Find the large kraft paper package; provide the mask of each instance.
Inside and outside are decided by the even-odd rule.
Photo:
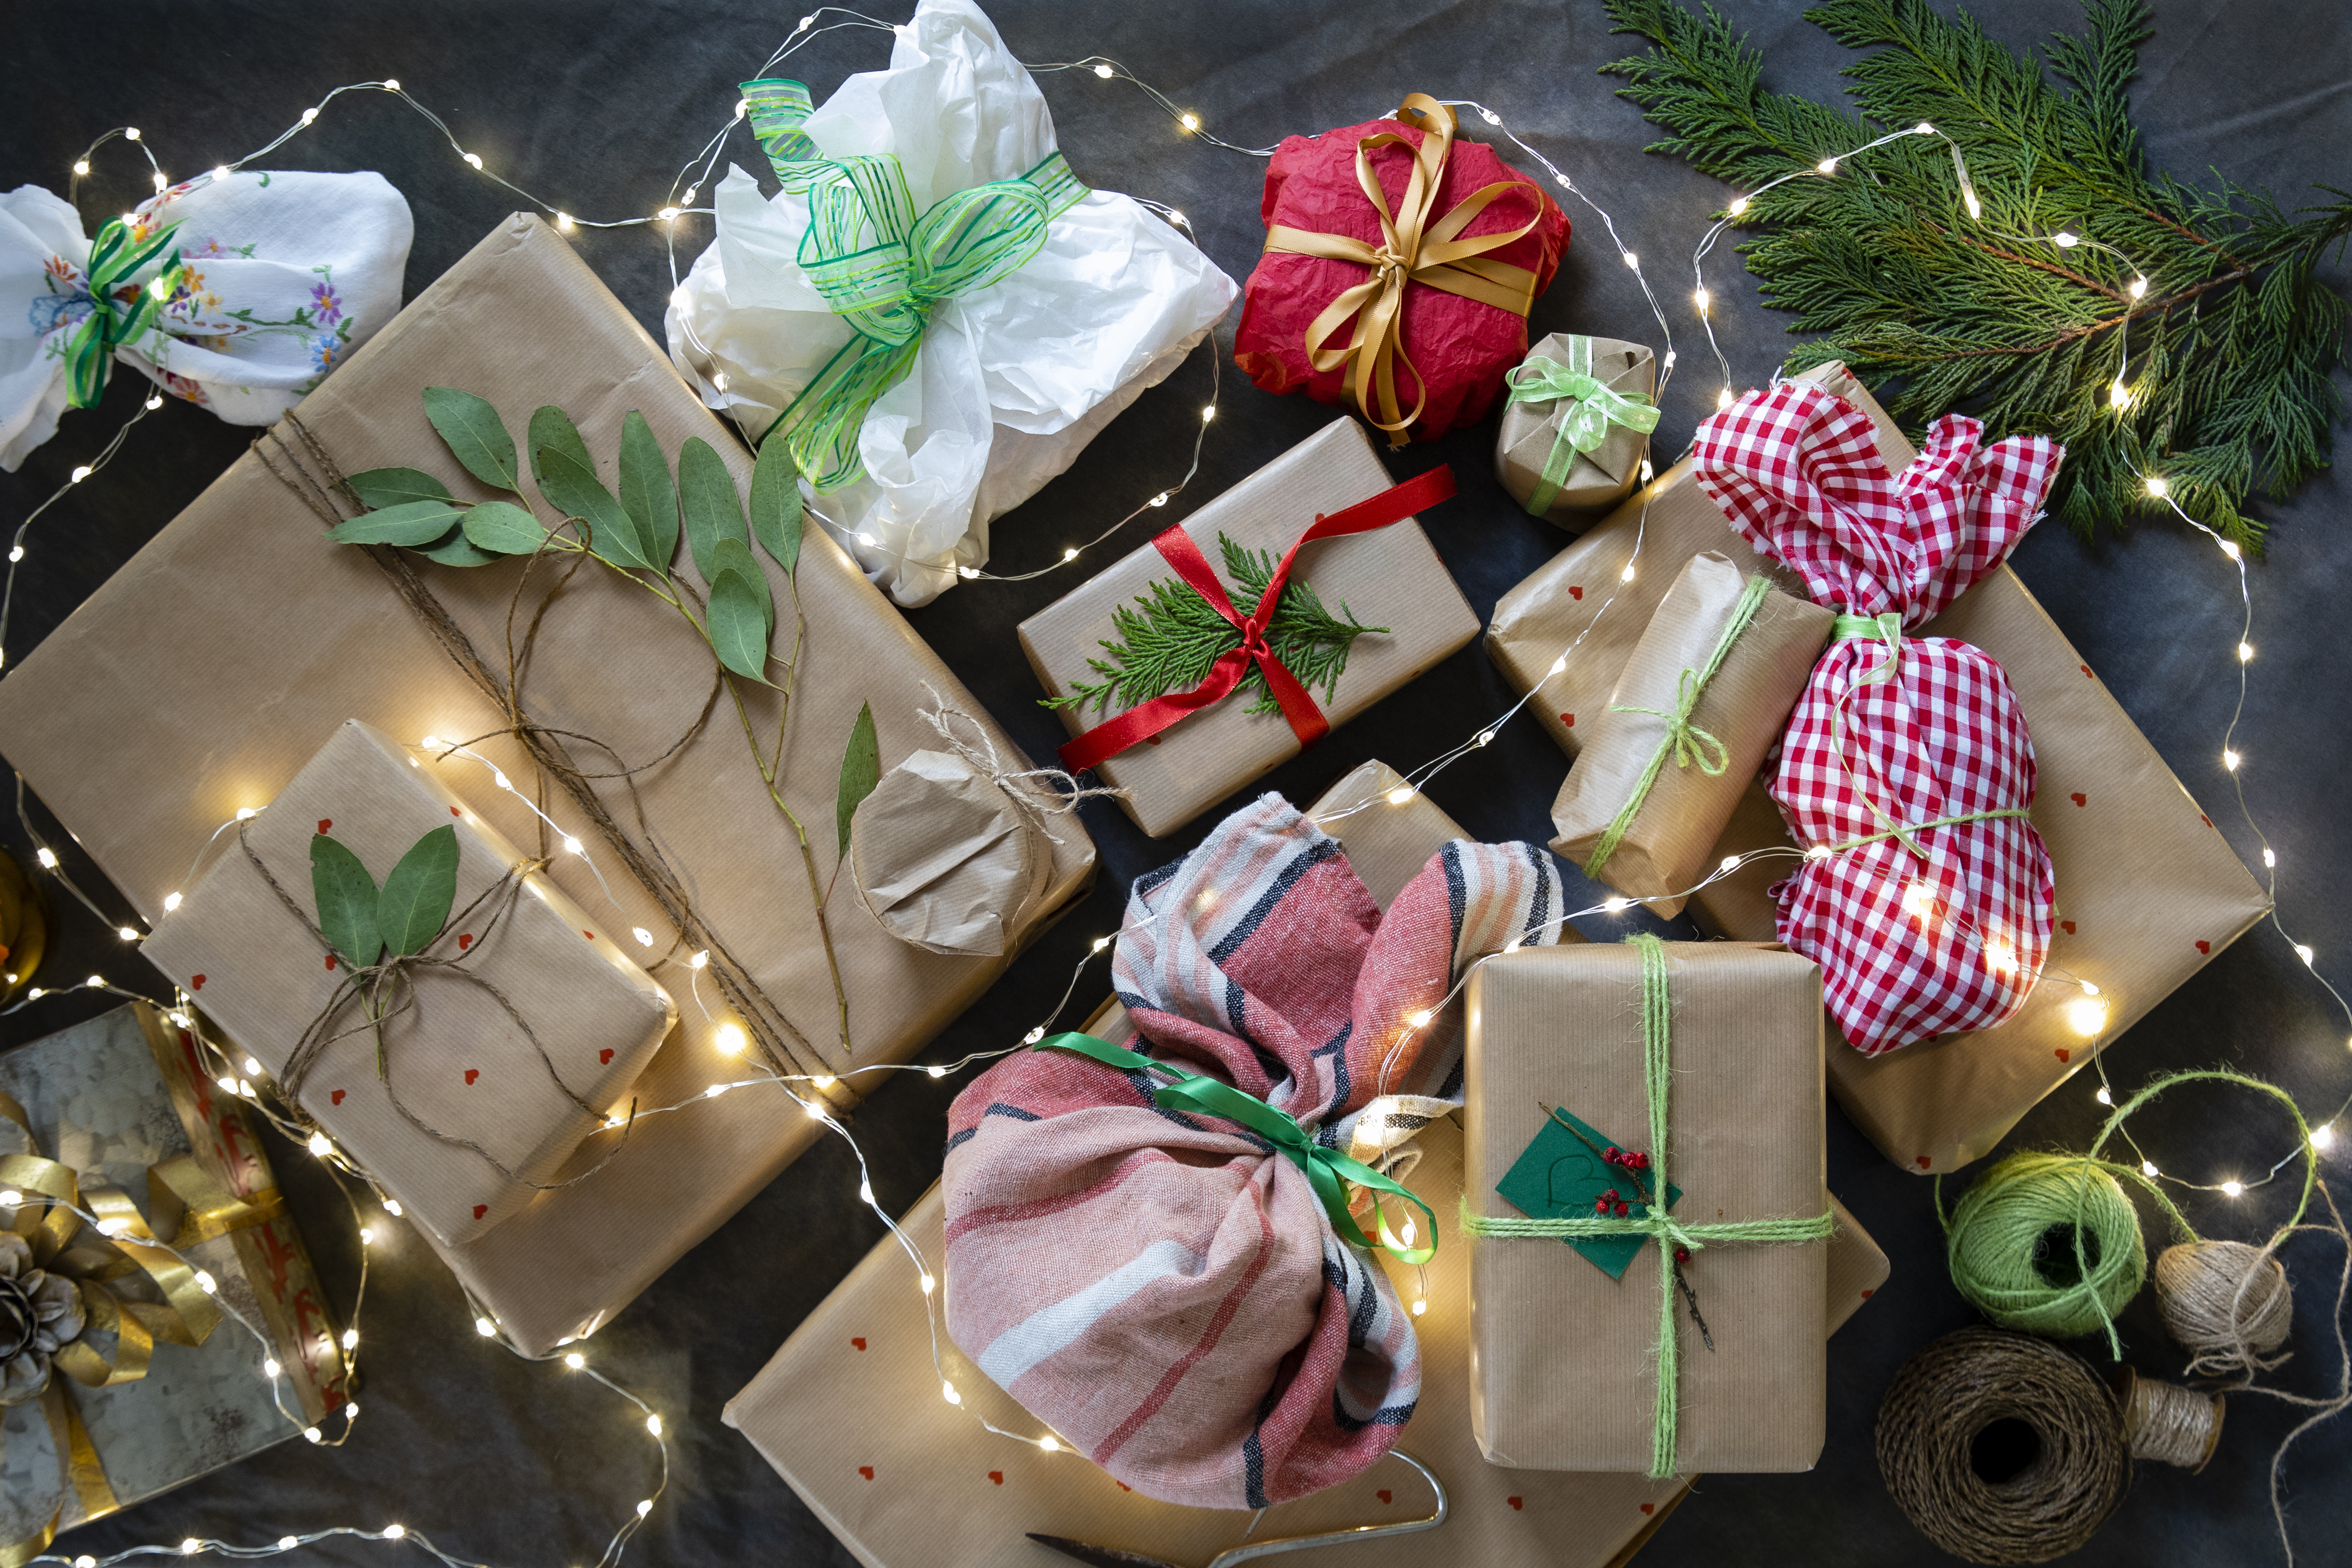
[[[1916,634],[1959,638],[1990,653],[2005,670],[2032,731],[2039,783],[2032,816],[2055,867],[2058,923],[2042,980],[2019,1015],[1994,1028],[1924,1042],[1865,1059],[1831,1029],[1828,1085],[1845,1112],[1892,1162],[1916,1173],[1937,1174],[1981,1158],[2034,1106],[2269,911],[2269,899],[2163,761],[2010,567],[2002,566]],[[1738,538],[1684,462],[1502,597],[1487,633],[1487,651],[1517,689],[1542,688],[1531,708],[1571,756],[1682,563],[1717,551],[1801,596],[1803,584]],[[1708,886],[1690,901],[1701,929],[1738,941],[1773,940],[1776,909],[1767,890],[1787,864],[1774,857]],[[1791,843],[1760,781],[1743,795],[1711,859]],[[1824,386],[1871,416],[1891,470],[1909,464],[1916,451],[1842,364],[1830,363],[1795,377]],[[1560,675],[1547,672],[1580,634],[1584,638]],[[2066,977],[2098,986],[2095,999]]]
[[[1477,620],[1414,517],[1376,531],[1319,541],[1300,551],[1290,582],[1309,585],[1328,611],[1386,631],[1359,636],[1332,692],[1316,686],[1311,694],[1333,729],[1348,721],[1465,645],[1477,634]],[[1251,713],[1259,689],[1247,684],[1096,769],[1105,783],[1129,792],[1121,807],[1150,837],[1163,837],[1299,752],[1298,738],[1280,712]],[[1219,535],[1279,560],[1322,515],[1335,513],[1389,489],[1395,482],[1357,421],[1339,417],[1202,508],[1181,524],[1231,595],[1238,586],[1225,569]],[[1101,678],[1088,661],[1106,658],[1100,644],[1115,639],[1113,615],[1176,573],[1159,551],[1147,543],[1020,625],[1021,647],[1048,693],[1057,697]],[[1058,710],[1074,737],[1125,710],[1116,699],[1108,709],[1076,704]]]
[[[746,1436],[860,1563],[874,1568],[1034,1568],[1053,1559],[1024,1537],[1047,1532],[1189,1565],[1250,1542],[1427,1515],[1428,1489],[1407,1466],[1390,1458],[1345,1484],[1269,1510],[1252,1531],[1247,1513],[1175,1507],[1125,1491],[1094,1465],[1066,1450],[1053,1454],[985,1431],[975,1415],[1013,1433],[1043,1435],[1033,1419],[940,1336],[941,1364],[964,1402],[952,1407],[940,1399],[923,1297],[903,1249],[887,1237],[798,1328],[766,1367],[727,1406],[723,1419]],[[1423,1396],[1397,1447],[1433,1471],[1449,1491],[1451,1516],[1437,1531],[1351,1543],[1344,1560],[1375,1568],[1475,1563],[1481,1568],[1622,1568],[1689,1491],[1691,1478],[1653,1482],[1639,1474],[1578,1474],[1499,1468],[1482,1458],[1470,1430],[1469,1243],[1455,1228],[1463,1164],[1462,1132],[1444,1119],[1420,1135],[1421,1159],[1402,1179],[1437,1215],[1439,1247],[1425,1271],[1428,1311],[1414,1321],[1423,1357]],[[1341,837],[1351,865],[1383,905],[1458,828],[1423,795],[1387,803],[1401,776],[1372,761],[1337,783],[1309,811],[1322,828]],[[1822,1332],[1832,1333],[1889,1276],[1885,1253],[1838,1207]],[[934,1268],[942,1251],[943,1202],[935,1185],[899,1222]],[[1118,1042],[1133,1033],[1115,1001],[1087,1024],[1087,1032]]]
[[[1822,1211],[1824,1157],[1820,971],[1807,958],[1768,944],[1672,943],[1664,949],[1672,1007],[1666,1179],[1675,1218],[1695,1225],[1817,1217]],[[1651,1463],[1658,1394],[1659,1291],[1672,1289],[1656,1243],[1643,1242],[1617,1279],[1561,1238],[1501,1236],[1471,1241],[1472,1416],[1481,1451],[1496,1464],[1545,1469],[1645,1471]],[[1643,953],[1627,943],[1522,950],[1481,963],[1468,981],[1465,1200],[1481,1216],[1517,1218],[1528,1213],[1497,1192],[1556,1110],[1582,1121],[1619,1147],[1652,1154],[1643,1073]],[[1675,1472],[1807,1470],[1817,1459],[1825,1430],[1825,1360],[1818,1333],[1828,1278],[1822,1243],[1717,1243],[1696,1249],[1683,1269],[1714,1339],[1709,1350],[1679,1299],[1673,1316],[1680,1350]]]
[[[541,847],[540,826],[520,796],[540,782],[499,708],[457,667],[365,552],[325,542],[320,519],[262,460],[284,453],[265,437],[47,638],[0,689],[0,747],[146,921],[154,921],[217,826],[273,798],[338,722],[356,715],[397,738],[463,739],[516,782],[516,793],[495,790],[488,767],[459,789],[510,843]],[[467,500],[488,494],[457,466],[424,416],[421,388],[453,384],[490,399],[516,433],[541,403],[568,411],[608,480],[625,415],[637,409],[671,460],[688,436],[709,441],[747,491],[751,457],[685,387],[650,339],[549,226],[521,215],[503,223],[303,404],[298,417],[343,472],[393,465],[424,468]],[[886,932],[842,876],[830,900],[831,934],[846,987],[852,1053],[840,1048],[833,988],[797,842],[762,785],[731,704],[724,699],[677,754],[634,775],[638,803],[617,780],[593,785],[611,816],[658,848],[713,932],[798,1035],[783,1046],[815,1073],[908,1058],[986,988],[1010,960],[932,954]],[[824,1132],[773,1094],[740,1091],[633,1128],[625,1152],[579,1184],[540,1194],[488,1237],[439,1250],[513,1342],[532,1353],[598,1326]],[[861,704],[871,704],[886,771],[933,737],[915,715],[937,692],[973,713],[979,706],[830,541],[810,531],[796,578],[808,633],[785,738],[782,797],[809,829],[821,880],[835,871],[834,815],[841,757]],[[653,763],[691,730],[713,691],[709,648],[665,605],[597,570],[576,574],[540,629],[522,692],[530,720],[598,741],[633,766]],[[548,874],[578,905],[658,936],[649,958],[682,964],[669,922],[562,788],[548,788],[546,809],[603,864],[558,852]],[[716,1031],[730,1015],[703,973],[700,1007],[677,984],[682,1021],[637,1083],[641,1105],[681,1102],[742,1071],[715,1050]],[[419,566],[456,626],[500,668],[518,561],[465,571]],[[1031,903],[1013,948],[1049,923],[1091,880],[1094,849],[1076,823],[1061,826],[1049,891]],[[746,693],[751,726],[773,742],[778,693]],[[583,771],[610,769],[607,754],[573,742]],[[566,1180],[603,1154],[592,1142],[556,1175]],[[778,604],[791,605],[793,585],[763,558]],[[991,724],[1000,755],[1021,753]],[[827,1091],[845,1106],[854,1079]]]

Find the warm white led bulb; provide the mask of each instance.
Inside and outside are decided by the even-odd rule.
[[[263,1373],[266,1378],[275,1380],[282,1373],[281,1364],[274,1358],[266,1360],[263,1365]]]
[[[478,1316],[473,1324],[478,1335],[486,1338],[494,1338],[497,1333],[497,1327],[493,1321],[485,1316]]]
[[[2228,559],[2236,562],[2241,558],[2241,548],[2234,541],[2221,540],[2219,547]]]
[[[662,1435],[663,1427],[661,1417],[656,1414],[647,1415],[646,1422],[646,1428],[650,1435],[658,1437]]]
[[[2308,966],[2312,965],[2315,960],[2314,951],[2309,945],[2297,943],[2294,949],[2299,958]]]
[[[196,1538],[191,1537],[184,1540],[179,1549],[184,1555],[194,1555],[203,1550],[203,1542]]]
[[[1216,408],[1214,404],[1203,406],[1201,416],[1203,423],[1213,422],[1216,416]]]
[[[2111,405],[2118,409],[2127,408],[2131,400],[2129,391],[2119,378],[2110,386],[2109,396]]]
[[[834,1075],[821,1074],[814,1077],[811,1080],[813,1086],[821,1090],[829,1089],[838,1081]]]
[[[257,807],[238,807],[236,813],[236,819],[239,821],[250,820],[258,815]]]
[[[302,1435],[310,1443],[316,1444],[322,1442],[323,1435],[320,1428],[314,1426],[304,1428]]]
[[[860,1201],[869,1205],[875,1202],[873,1191],[869,1181],[861,1179],[858,1194]]]
[[[961,1402],[960,1394],[950,1381],[942,1383],[942,1392],[944,1399],[951,1405],[960,1405]]]
[[[1412,1303],[1411,1309],[1412,1316],[1419,1317],[1424,1315],[1427,1310],[1427,1301],[1425,1298],[1416,1298]]]
[[[2144,1175],[2151,1179],[2155,1178],[2159,1174],[2158,1168],[2152,1160],[2143,1160],[2141,1168]]]
[[[1694,299],[1696,308],[1703,313],[1708,310],[1711,301],[1711,296],[1707,289],[1701,287],[1695,291]]]
[[[278,1551],[291,1551],[301,1543],[297,1537],[289,1535],[278,1538],[277,1544]]]
[[[1198,132],[1201,123],[1197,115],[1191,111],[1186,111],[1180,116],[1180,124],[1186,132]]]
[[[1839,160],[1834,156],[1822,158],[1816,166],[1817,172],[1824,175],[1834,175],[1837,171]]]
[[[2221,1185],[2225,1194],[2233,1198],[2242,1195],[2244,1189],[2244,1184],[2235,1179],[2224,1181]]]
[[[748,1046],[748,1035],[741,1026],[731,1021],[719,1026],[714,1039],[715,1047],[723,1055],[733,1056],[740,1054]]]
[[[2168,495],[2168,485],[2167,480],[2159,476],[2148,476],[2145,481],[2146,491],[2151,498],[2163,499]]]
[[[1632,900],[1622,897],[1613,896],[1603,900],[1602,909],[1606,913],[1621,913],[1632,907]]]
[[[1415,793],[1414,787],[1409,784],[1403,784],[1390,790],[1386,795],[1386,801],[1392,805],[1402,805],[1412,799]]]
[[[2064,1011],[2069,1026],[2084,1037],[2095,1037],[2104,1030],[2107,1022],[2108,1013],[2105,1004],[2093,997],[2086,996],[2067,1003]]]
[[[919,1287],[922,1293],[927,1296],[932,1294],[936,1288],[936,1278],[927,1271],[920,1276]]]
[[[2237,655],[2242,663],[2250,662],[2254,656],[2254,650],[2251,644],[2241,640],[2237,647]]]
[[[55,869],[58,864],[58,858],[49,847],[43,846],[37,850],[37,858],[38,863],[44,869]]]
[[[1904,912],[1916,918],[1925,918],[1933,910],[1935,903],[1934,890],[1927,882],[1915,880],[1906,886],[1901,897],[1901,905]]]
[[[315,107],[308,107],[301,113],[300,120],[305,126],[314,123],[318,117],[319,110]]]
[[[2111,1106],[2113,1102],[2111,1092],[2106,1086],[2103,1085],[2095,1091],[2095,1098],[2099,1104]]]
[[[382,1206],[386,1213],[394,1217],[400,1217],[404,1212],[398,1201],[388,1197],[383,1200]]]
[[[584,1355],[578,1352],[566,1352],[562,1363],[569,1369],[577,1371],[585,1367]]]
[[[1739,856],[1734,855],[1727,857],[1720,862],[1719,871],[1727,873],[1737,870],[1740,865]]]
[[[341,1348],[347,1352],[355,1350],[359,1341],[359,1334],[356,1328],[347,1329],[341,1337]]]
[[[859,544],[870,548],[874,547],[877,542],[870,532],[861,532],[856,535],[856,540]]]
[[[1732,388],[1727,384],[1719,390],[1717,401],[1717,407],[1718,411],[1729,408],[1736,399]]]
[[[142,138],[142,132],[137,127],[126,127],[123,133],[127,140],[133,142],[139,142]]]
[[[1109,79],[1116,74],[1113,66],[1107,62],[1095,64],[1093,70],[1099,79]]]
[[[86,176],[89,172],[90,166],[87,160],[78,160],[72,166],[74,174],[78,176]]]
[[[395,1522],[385,1526],[382,1532],[383,1538],[389,1540],[399,1540],[405,1536],[404,1526]]]
[[[2053,243],[2062,248],[2072,248],[2080,243],[2079,237],[2064,230],[2051,236]]]
[[[1055,1436],[1048,1435],[1039,1440],[1038,1446],[1043,1451],[1050,1454],[1059,1452],[1062,1447]]]
[[[1155,507],[1161,507],[1165,505],[1170,498],[1170,492],[1162,491],[1150,499],[1149,504]]]
[[[332,1145],[323,1133],[313,1132],[309,1138],[308,1144],[310,1151],[314,1156],[324,1158],[332,1153]]]
[[[2311,1142],[2314,1147],[2322,1150],[2331,1147],[2334,1141],[2334,1131],[2331,1124],[2324,1123],[2314,1129],[2311,1134]]]
[[[1743,216],[1749,206],[1749,199],[1744,196],[1733,199],[1727,210],[1732,216]]]
[[[572,233],[575,226],[575,219],[569,212],[559,210],[556,215],[556,222],[560,232]]]
[[[1630,269],[1638,270],[1639,261],[1637,254],[1630,250],[1626,250],[1622,253],[1622,263]]]
[[[965,580],[977,580],[981,574],[977,569],[967,565],[958,567],[959,576]]]
[[[1974,191],[1970,189],[1964,191],[1964,201],[1971,219],[1981,219],[1982,214],[1981,203]]]
[[[385,79],[382,85],[384,90],[397,92],[401,90],[401,84],[397,79]]]
[[[1433,1014],[1428,1010],[1417,1010],[1410,1016],[1407,1021],[1412,1027],[1418,1029],[1425,1026],[1432,1021]]]
[[[133,927],[124,926],[118,929],[118,935],[121,940],[127,942],[140,941],[140,934]]]
[[[2242,754],[2233,750],[2225,750],[2221,756],[2226,769],[2232,772],[2237,771],[2242,761]]]
[[[2127,291],[2132,299],[2137,300],[2145,296],[2148,284],[2145,277],[2137,277],[2128,286]]]
[[[2277,861],[2274,850],[2265,847],[2262,853],[2263,863],[2266,868],[2275,868]]]
[[[76,483],[83,481],[94,471],[91,466],[82,465],[72,469],[69,475],[69,482]]]
[[[1620,583],[1630,583],[1635,579],[1636,570],[1634,563],[1629,562],[1620,574]]]
[[[1930,122],[1923,121],[1914,128],[1914,133],[1921,135],[1932,135],[1937,134],[1935,128]]]
[[[706,1098],[715,1099],[723,1095],[730,1086],[723,1083],[715,1083],[710,1085],[705,1089]]]
[[[651,1500],[641,1500],[635,1506],[635,1510],[639,1517],[643,1518],[648,1515],[652,1510],[653,1504]]]
[[[363,1246],[372,1245],[374,1238],[373,1227],[362,1226],[359,1232],[360,1238]]]
[[[1076,559],[1079,552],[1075,547],[1066,547],[1064,552],[1062,559],[1065,563]]]
[[[935,1079],[942,1079],[946,1074],[947,1069],[944,1066],[935,1064],[928,1066],[925,1069],[929,1077]]]

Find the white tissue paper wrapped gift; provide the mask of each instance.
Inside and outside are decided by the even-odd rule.
[[[904,605],[922,605],[989,557],[989,524],[1068,467],[1091,437],[1139,395],[1170,374],[1232,304],[1236,285],[1178,232],[1129,196],[1092,191],[1050,220],[1041,248],[1001,279],[933,303],[910,370],[867,408],[856,442],[863,474],[815,499],[814,509],[873,580]],[[1050,114],[1034,82],[971,0],[924,0],[897,34],[889,69],[853,76],[803,123],[813,157],[897,156],[917,215],[956,192],[1030,174],[1056,151]],[[788,191],[762,199],[755,177],[732,165],[713,195],[718,236],[672,296],[666,321],[670,353],[682,372],[756,444],[854,333],[847,321],[831,310],[796,259],[810,222],[809,197]]]
[[[0,469],[10,471],[55,432],[64,409],[95,403],[114,362],[136,367],[168,393],[210,409],[230,425],[272,424],[397,311],[414,223],[406,201],[381,174],[242,171],[174,184],[89,237],[72,204],[35,184],[0,194]],[[89,281],[96,267],[105,300],[94,300]],[[152,249],[134,268],[115,268]]]

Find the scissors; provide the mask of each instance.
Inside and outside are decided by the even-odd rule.
[[[1226,1568],[1256,1558],[1320,1546],[1339,1544],[1429,1530],[1444,1523],[1448,1512],[1448,1497],[1443,1485],[1428,1468],[1401,1450],[1391,1449],[1390,1456],[1413,1468],[1427,1482],[1435,1497],[1434,1511],[1428,1516],[1399,1522],[1359,1526],[1337,1531],[1245,1543],[1217,1554],[1205,1568]],[[1027,1538],[1093,1568],[1176,1568],[1176,1564],[1139,1552],[1097,1545],[1048,1534],[1029,1531]]]

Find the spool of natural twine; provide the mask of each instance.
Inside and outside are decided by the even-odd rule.
[[[2194,1471],[2201,1470],[2216,1448],[2224,1414],[2222,1394],[2199,1392],[2143,1376],[2126,1364],[2113,1373],[2110,1385],[2121,1413],[2125,1439],[2133,1458],[2152,1460]]]
[[[2130,1460],[2115,1400],[2084,1363],[2068,1352],[2025,1334],[1976,1327],[1944,1336],[1923,1349],[1900,1371],[1881,1405],[1875,1439],[1882,1476],[1899,1507],[1940,1548],[1976,1563],[2001,1565],[2047,1562],[2083,1546],[2120,1503],[2131,1479]],[[1997,1450],[2006,1447],[2012,1462],[1998,1463]]]
[[[2285,1342],[2293,1318],[2292,1292],[2284,1267],[2271,1251],[2238,1241],[2198,1241],[2171,1246],[2158,1257],[2153,1279],[2164,1323],[2177,1342],[2192,1355],[2188,1370],[2193,1374],[2231,1375],[2275,1366],[2282,1358],[2262,1359]]]
[[[1955,1284],[1965,1298],[2002,1327],[2058,1338],[2074,1338],[2105,1329],[2137,1291],[2147,1276],[2147,1255],[2136,1209],[2117,1181],[2097,1163],[2083,1157],[2028,1152],[2010,1156],[1991,1167],[1963,1194],[1948,1225],[1948,1261]]]

